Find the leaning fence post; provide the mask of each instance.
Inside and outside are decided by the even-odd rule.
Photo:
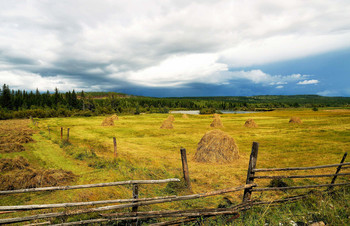
[[[253,184],[254,180],[255,179],[251,177],[253,177],[255,173],[254,170],[256,167],[258,153],[259,143],[255,142],[253,142],[252,149],[250,157],[248,169],[247,174],[246,184]],[[252,188],[248,188],[244,190],[243,201],[244,202],[250,200],[252,192]]]
[[[188,166],[187,161],[186,150],[185,148],[181,148],[180,151],[181,155],[182,163],[183,174],[186,185],[189,190],[192,190],[190,180]]]
[[[114,151],[114,158],[117,158],[117,146],[116,137],[113,137]]]
[[[67,128],[67,143],[69,143],[69,134],[70,128]]]
[[[133,184],[133,199],[138,199],[139,195],[139,191],[138,184]],[[138,210],[138,206],[133,206],[132,208],[132,212],[137,212]],[[137,225],[137,220],[136,220],[132,222],[132,225]],[[138,202],[136,201],[132,202],[134,203]]]
[[[342,167],[342,165],[338,166],[336,171],[335,174],[336,174],[333,178],[330,184],[334,184],[336,179],[337,179],[337,176],[339,175],[337,175],[340,171]],[[347,156],[347,152],[345,152],[341,161],[340,164],[344,163],[345,160]],[[330,186],[327,190],[331,190],[333,187],[334,186]]]
[[[61,127],[61,141],[63,138],[63,127]]]

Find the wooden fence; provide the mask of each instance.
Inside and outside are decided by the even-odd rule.
[[[344,163],[347,156],[347,153],[344,154],[339,164],[324,165],[307,167],[300,167],[278,168],[256,168],[257,162],[259,143],[253,142],[247,174],[246,184],[253,184],[255,181],[255,179],[272,179],[295,178],[313,178],[328,177],[332,177],[330,184],[306,185],[301,186],[271,187],[260,187],[248,188],[244,190],[243,202],[249,201],[251,198],[252,192],[273,191],[282,190],[286,190],[305,189],[310,188],[327,187],[329,191],[335,186],[340,186],[349,185],[349,182],[345,183],[340,183],[336,184],[335,182],[338,176],[346,176],[350,175],[350,173],[340,173],[343,166],[350,165],[350,163]],[[295,171],[302,170],[306,171],[325,168],[333,168],[337,167],[334,174],[322,174],[300,175],[282,175],[272,176],[268,175],[256,176],[256,173],[266,172],[287,171]]]
[[[90,206],[89,208],[74,210],[65,209],[60,212],[43,213],[29,216],[0,219],[0,224],[6,224],[60,217],[99,212],[101,217],[100,219],[94,219],[58,224],[61,225],[92,224],[113,221],[127,221],[136,226],[138,221],[143,220],[161,218],[182,218],[155,224],[153,225],[168,225],[197,220],[198,217],[205,217],[221,215],[233,215],[232,219],[239,217],[239,212],[251,208],[252,206],[293,201],[306,197],[305,195],[299,195],[271,201],[256,201],[251,198],[253,192],[258,192],[284,190],[307,189],[314,188],[325,187],[329,190],[336,186],[342,186],[349,185],[350,183],[335,183],[338,176],[348,176],[350,173],[339,173],[343,169],[349,169],[350,163],[344,163],[347,155],[346,152],[339,164],[305,167],[277,168],[271,168],[263,169],[256,168],[257,164],[258,152],[259,144],[254,141],[247,172],[246,184],[239,186],[210,192],[180,196],[169,196],[146,198],[139,198],[138,190],[141,184],[154,184],[174,182],[179,182],[180,180],[176,178],[165,179],[161,180],[135,180],[106,183],[81,185],[52,187],[34,188],[16,190],[0,191],[0,195],[7,195],[21,193],[48,191],[80,189],[125,185],[133,185],[133,197],[130,199],[122,199],[67,203],[28,205],[5,206],[0,206],[0,213],[9,213],[17,211],[23,211],[62,208]],[[239,191],[243,191],[243,203],[227,208],[195,209],[187,210],[140,211],[138,211],[138,207],[155,204],[170,202],[195,199],[219,195]],[[322,177],[333,177],[329,184],[308,185],[288,187],[259,187],[256,183],[257,180],[292,178],[319,178]],[[293,175],[255,175],[263,172],[292,171],[302,170],[306,171],[324,168],[336,168],[336,172],[331,174]],[[186,154],[186,150],[182,147],[180,151],[182,162],[184,180],[188,191],[191,191],[191,187]],[[100,213],[105,211],[125,209],[125,208],[131,208],[132,212]],[[118,205],[110,205],[91,208],[94,205],[117,204]],[[49,224],[52,222],[43,222]]]

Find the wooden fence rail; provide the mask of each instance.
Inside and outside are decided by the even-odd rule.
[[[350,162],[346,163],[337,164],[325,165],[318,166],[306,167],[299,167],[281,168],[269,168],[253,169],[253,172],[263,172],[280,171],[285,171],[302,170],[308,170],[324,168],[330,168],[339,166],[350,165]]]
[[[333,177],[330,184],[308,185],[299,186],[279,187],[268,187],[260,188],[258,187],[245,189],[243,198],[243,202],[246,202],[250,200],[253,191],[255,192],[270,191],[287,190],[304,189],[324,187],[328,187],[328,191],[329,190],[336,186],[345,186],[350,185],[350,183],[341,183],[335,184],[335,180],[336,180],[338,176],[345,176],[350,175],[350,173],[339,173],[341,169],[344,169],[346,165],[350,165],[350,162],[344,163],[347,156],[347,153],[344,154],[339,164],[322,165],[318,166],[302,167],[275,168],[256,168],[257,163],[258,151],[259,144],[253,141],[253,145],[250,157],[247,174],[247,179],[246,184],[254,183],[254,179],[271,179],[294,178],[312,178],[329,177]],[[312,170],[326,168],[331,168],[333,167],[337,167],[335,174],[301,175],[270,175],[256,176],[255,173],[266,172],[286,171],[307,170]]]
[[[176,201],[187,200],[202,198],[222,194],[239,191],[256,186],[255,184],[250,184],[232,188],[220,190],[209,192],[204,193],[181,196],[170,197],[158,200],[144,201],[137,202],[110,206],[106,206],[74,211],[68,211],[52,213],[32,215],[32,216],[21,217],[2,219],[0,219],[0,224],[16,223],[21,222],[33,220],[50,218],[82,214],[96,212],[100,212],[109,210],[113,210],[133,207],[140,206],[170,202]]]
[[[179,182],[180,180],[176,178],[169,178],[171,179],[155,180],[133,180],[127,181],[111,182],[107,183],[91,184],[84,185],[64,186],[50,187],[34,188],[24,189],[14,190],[0,191],[0,194],[12,194],[20,193],[35,192],[44,191],[65,190],[79,189],[88,188],[103,187],[114,186],[123,185],[144,184],[155,184],[162,183],[175,182]]]
[[[153,184],[173,182],[179,182],[180,180],[176,178],[165,179],[161,180],[134,180],[105,183],[81,185],[35,188],[15,190],[0,191],[0,195],[45,191],[66,190],[127,185],[133,185],[133,199],[122,199],[82,202],[32,205],[4,206],[0,206],[0,210],[9,213],[12,211],[20,211],[83,206],[110,204],[120,203],[121,204],[74,210],[65,210],[61,212],[45,213],[28,216],[0,219],[0,224],[18,223],[27,221],[91,213],[122,209],[127,208],[132,208],[132,212],[124,213],[100,214],[104,219],[95,219],[59,224],[60,225],[71,225],[93,223],[99,223],[111,221],[118,221],[127,220],[132,222],[132,225],[136,225],[138,220],[153,218],[176,217],[186,217],[181,221],[193,221],[194,217],[205,216],[213,216],[226,214],[233,215],[240,211],[248,209],[255,205],[260,205],[284,202],[289,201],[295,201],[307,196],[305,195],[290,197],[282,200],[262,201],[251,200],[252,192],[277,191],[317,188],[322,187],[328,187],[328,190],[336,186],[349,186],[350,182],[344,183],[334,183],[338,176],[348,176],[350,173],[339,173],[343,169],[349,169],[350,162],[344,163],[347,153],[345,153],[339,165],[338,164],[304,167],[274,168],[256,168],[258,156],[259,143],[253,142],[247,173],[246,184],[241,186],[209,192],[203,193],[180,196],[169,196],[146,198],[139,198],[139,185],[144,184]],[[243,199],[242,203],[233,207],[227,208],[207,209],[175,210],[139,212],[138,207],[143,206],[170,202],[195,199],[235,192],[244,190]],[[330,184],[307,185],[286,187],[259,187],[254,180],[265,179],[302,178],[320,178],[322,177],[333,177]],[[282,171],[309,170],[328,168],[337,167],[335,173],[331,174],[305,175],[256,175],[257,173],[266,172]],[[187,162],[186,150],[181,148],[182,169],[187,188],[191,191],[191,186]],[[168,225],[164,221],[161,225]],[[178,220],[171,222],[181,222]]]
[[[251,178],[258,179],[274,179],[291,178],[313,178],[324,177],[328,177],[341,176],[350,175],[350,173],[339,173],[335,174],[328,174],[310,175],[288,175],[270,176],[254,176]]]

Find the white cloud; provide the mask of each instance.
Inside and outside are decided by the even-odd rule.
[[[67,91],[75,89],[76,90],[82,90],[82,89],[86,90],[87,87],[80,81],[70,77],[61,75],[49,77],[43,77],[38,74],[30,73],[24,71],[20,71],[16,70],[17,71],[4,71],[0,72],[0,79],[2,83],[6,84],[10,84],[10,88],[15,90],[18,89],[34,90],[37,88],[41,91],[47,91],[45,90],[53,91],[56,87],[61,91]],[[91,90],[102,90],[102,87],[98,85],[93,85],[87,88]]]
[[[323,96],[338,96],[341,94],[337,91],[331,90],[326,90],[319,92],[316,94]]]
[[[307,80],[301,81],[296,84],[300,85],[306,85],[315,84],[319,83],[319,81],[314,79],[310,80]]]
[[[350,4],[349,0],[274,1],[270,0],[258,1],[161,1],[157,0],[111,1],[78,0],[44,1],[29,0],[25,2],[20,1],[2,0],[0,4],[0,74],[23,72],[34,81],[47,81],[49,85],[63,79],[62,74],[77,86],[103,85],[98,83],[99,79],[103,80],[110,79],[110,86],[115,79],[146,86],[181,86],[193,82],[223,84],[232,79],[245,79],[257,84],[282,86],[288,83],[307,79],[307,75],[269,75],[259,70],[230,72],[228,68],[251,66],[304,57],[350,46]],[[22,83],[11,78],[9,85]],[[41,77],[42,73],[52,77]],[[40,85],[46,86],[44,82]]]
[[[280,89],[284,88],[284,86],[278,86],[275,88]]]
[[[190,54],[192,55],[174,56],[163,61],[158,65],[137,71],[132,71],[125,73],[117,73],[112,75],[113,78],[126,78],[129,82],[147,86],[175,86],[193,82],[216,83],[222,82],[220,78],[212,75],[228,70],[227,66],[224,64],[216,63],[216,56],[211,54]]]
[[[260,70],[252,70],[250,71],[236,71],[230,72],[230,79],[246,79],[252,81],[252,82],[257,84],[272,85],[278,85],[287,84],[290,82],[297,82],[303,79],[310,77],[310,75],[293,74],[291,75],[271,75],[264,72]]]

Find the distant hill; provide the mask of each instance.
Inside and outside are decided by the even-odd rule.
[[[350,104],[350,97],[328,97],[316,95],[261,95],[257,96],[224,96],[202,97],[171,97],[168,99],[178,99],[195,100],[218,101],[230,102],[243,103],[248,103],[252,104],[257,103],[284,103],[290,105],[296,103],[300,105],[310,104],[321,105],[337,106],[341,105],[341,106]]]
[[[134,97],[138,97],[136,96],[122,93],[114,92],[85,92],[85,95],[93,98],[94,99],[102,99],[114,96],[115,97],[127,98]],[[78,93],[78,97],[82,96],[81,95],[81,93]]]

